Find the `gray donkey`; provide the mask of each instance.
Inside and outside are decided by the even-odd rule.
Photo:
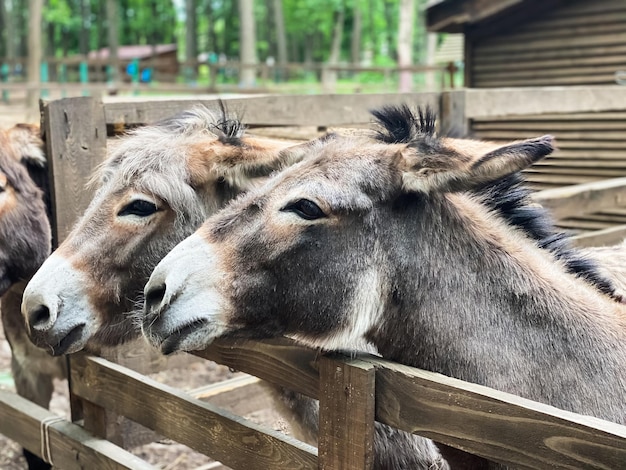
[[[330,136],[311,145],[304,161],[285,170],[259,189],[251,191],[214,216],[159,263],[145,289],[144,334],[152,344],[164,351],[201,349],[220,336],[274,337],[285,334],[306,344],[327,349],[354,349],[364,342],[373,344],[384,358],[483,385],[572,411],[626,424],[626,308],[602,287],[573,271],[571,263],[542,248],[536,240],[494,208],[480,189],[513,175],[554,151],[551,136],[487,148],[473,142],[439,138],[434,133],[434,116],[430,113],[415,115],[406,107],[382,109],[379,120],[383,125],[377,140],[355,137]],[[452,467],[481,468],[493,465],[477,457],[452,455],[443,449]]]
[[[249,136],[242,123],[226,114],[225,108],[218,112],[199,107],[153,125],[139,128],[121,139],[115,150],[102,166],[94,179],[99,188],[90,206],[68,236],[32,279],[24,293],[23,307],[31,339],[38,345],[56,356],[84,349],[97,350],[104,347],[112,347],[140,336],[140,326],[130,313],[142,299],[143,287],[154,267],[167,252],[195,230],[207,216],[215,212],[233,198],[266,178],[270,173],[289,165],[303,156],[302,147],[291,142]],[[433,441],[377,425],[377,468],[446,469],[446,465]],[[314,443],[317,426],[317,403],[282,389],[274,394],[283,413],[288,413],[299,437]],[[281,150],[289,147],[291,152],[282,154]]]
[[[53,389],[52,378],[65,376],[65,363],[63,358],[54,358],[30,343],[20,311],[22,296],[26,283],[50,253],[51,239],[46,202],[48,198],[46,161],[38,127],[19,123],[12,128],[0,131],[0,291],[3,329],[11,348],[12,356],[11,368],[18,394],[44,407],[48,407]],[[30,469],[46,469],[51,467],[29,451],[23,450]]]

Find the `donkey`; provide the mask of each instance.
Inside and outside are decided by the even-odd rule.
[[[94,178],[100,186],[89,207],[68,236],[32,279],[25,292],[22,309],[33,342],[57,356],[85,349],[95,351],[120,344],[140,336],[140,326],[132,314],[137,304],[142,306],[143,288],[157,262],[174,246],[196,230],[204,220],[238,194],[257,184],[272,172],[290,164],[301,157],[304,146],[285,141],[255,138],[245,134],[243,124],[227,115],[223,108],[220,116],[203,107],[195,109],[157,124],[137,129],[119,142],[115,151],[101,167]],[[435,445],[429,441],[379,425],[377,468],[388,468],[396,463],[415,469],[443,469],[448,468]],[[272,391],[281,412],[291,414],[295,434],[311,443],[316,429],[317,403],[288,391]],[[279,152],[289,146],[290,153]]]
[[[51,238],[49,222],[48,190],[46,162],[38,127],[25,124],[20,124],[0,132],[0,291],[3,328],[12,353],[11,368],[18,394],[44,407],[48,407],[53,389],[53,378],[65,377],[65,361],[61,358],[53,358],[30,342],[20,311],[21,297],[27,281],[45,260],[51,250]],[[51,467],[25,449],[24,454],[30,469],[46,469]]]
[[[516,173],[551,153],[554,147],[551,135],[491,148],[435,136],[433,113],[414,115],[406,107],[385,109],[380,112],[382,127],[377,141],[359,137],[328,137],[310,148],[307,158],[277,175],[261,188],[250,192],[207,220],[198,231],[171,251],[157,266],[145,288],[143,331],[149,341],[164,352],[203,348],[220,336],[272,337],[286,335],[311,346],[326,349],[351,349],[365,341],[372,343],[384,358],[490,387],[568,410],[626,424],[626,306],[578,274],[494,209],[479,189]],[[464,468],[481,468],[493,465],[475,456]]]

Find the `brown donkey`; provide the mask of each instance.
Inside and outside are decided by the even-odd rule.
[[[237,195],[264,180],[272,172],[292,163],[301,157],[308,144],[291,147],[294,143],[252,137],[245,134],[243,124],[223,114],[218,115],[202,107],[157,124],[137,129],[121,140],[114,153],[102,166],[97,176],[99,188],[87,211],[55,253],[46,261],[27,287],[23,303],[23,313],[29,325],[31,338],[35,343],[57,355],[81,350],[112,346],[140,336],[140,325],[131,313],[137,305],[142,306],[143,288],[157,262],[174,246],[196,230],[205,219]],[[388,468],[387,459],[415,469],[446,469],[440,454],[432,441],[378,426],[378,468]],[[295,430],[303,437],[315,434],[317,406],[315,402],[285,391],[277,396],[281,411],[288,411],[296,419]],[[288,145],[290,152],[280,153]]]
[[[25,325],[20,312],[22,294],[27,281],[44,261],[50,252],[51,237],[46,205],[47,193],[47,172],[43,146],[37,126],[19,124],[9,129],[0,131],[0,286],[2,321],[4,331],[12,352],[11,368],[18,394],[46,408],[52,395],[54,377],[63,377],[65,364],[63,358],[54,358],[34,345],[29,341]],[[51,467],[25,449],[24,453],[30,469],[45,469]]]
[[[626,424],[626,307],[578,273],[501,214],[479,189],[525,168],[554,150],[551,136],[484,149],[472,143],[435,137],[433,115],[414,116],[406,107],[386,109],[377,114],[384,125],[377,142],[363,138],[329,137],[312,146],[304,161],[283,171],[261,188],[250,192],[211,218],[193,235],[179,245],[160,262],[147,284],[143,326],[146,337],[163,351],[203,348],[215,338],[226,335],[265,337],[286,335],[316,347],[353,349],[365,341],[373,343],[384,358],[498,389],[568,410]],[[471,468],[493,465],[476,458],[465,464]]]

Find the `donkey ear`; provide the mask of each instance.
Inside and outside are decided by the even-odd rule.
[[[246,190],[255,185],[275,171],[280,170],[304,157],[304,152],[289,151],[300,146],[296,142],[252,137],[243,137],[238,145],[225,145],[221,142],[213,141],[196,144],[188,153],[188,164],[190,171],[190,178],[192,186],[197,187],[220,180],[224,181],[242,191]]]
[[[23,163],[27,165],[42,167],[46,166],[46,159],[43,147],[44,145],[40,135],[40,131],[38,125],[28,124],[17,124],[8,131],[9,138],[13,147],[15,156]]]
[[[404,161],[410,162],[403,175],[403,185],[406,191],[433,192],[450,192],[467,191],[510,175],[526,168],[553,152],[554,148],[554,138],[549,135],[541,137],[518,142],[499,147],[479,155],[470,155],[457,151],[450,154],[424,157],[414,155]]]

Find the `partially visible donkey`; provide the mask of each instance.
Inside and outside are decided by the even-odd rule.
[[[53,389],[52,378],[65,376],[65,364],[63,358],[54,358],[32,344],[28,338],[24,322],[20,312],[21,299],[26,283],[43,262],[50,252],[50,230],[45,200],[47,199],[47,173],[42,141],[37,126],[18,124],[12,128],[0,131],[0,279],[1,313],[4,332],[12,350],[11,366],[18,394],[44,407],[48,407]],[[24,454],[31,469],[45,469],[51,467],[25,449]]]
[[[535,238],[508,220],[481,189],[503,180],[553,152],[553,139],[549,136],[488,148],[471,141],[438,138],[434,133],[434,117],[428,113],[418,117],[406,107],[385,109],[377,114],[383,127],[377,140],[355,137],[330,136],[312,145],[304,161],[283,171],[261,188],[250,192],[210,218],[198,231],[171,251],[158,265],[145,288],[144,335],[163,352],[203,348],[219,336],[272,337],[286,335],[310,345],[327,349],[353,349],[365,341],[375,345],[384,358],[491,387],[567,410],[626,424],[626,305],[615,300],[605,283],[599,284],[576,273],[565,259],[542,248]],[[463,456],[465,468],[481,468],[493,465],[477,457]],[[457,459],[443,450],[453,469]]]

